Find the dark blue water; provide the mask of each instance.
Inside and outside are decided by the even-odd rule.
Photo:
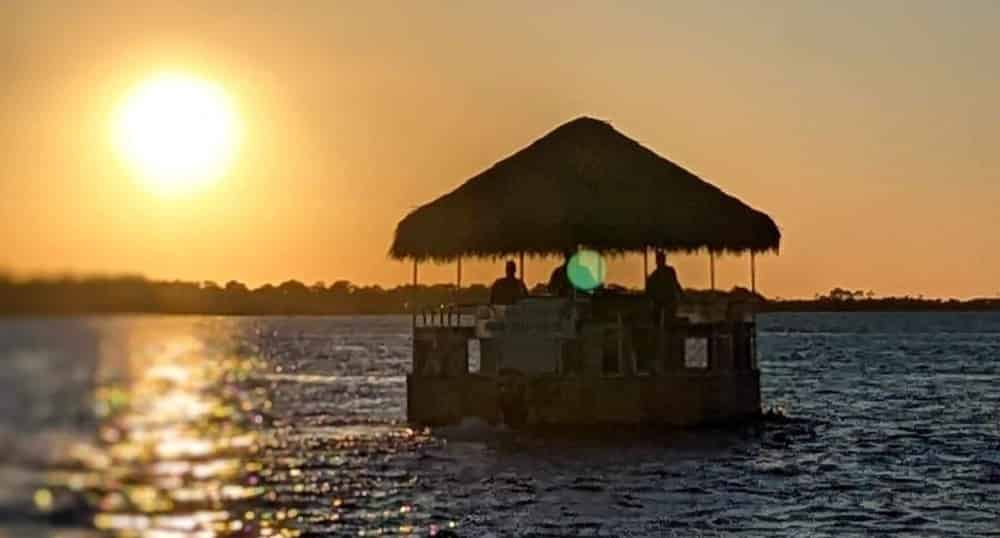
[[[888,534],[972,536],[1000,533],[1000,314],[779,314],[759,318],[759,347],[765,406],[780,408],[783,419],[733,429],[672,432],[641,437],[546,438],[468,424],[443,431],[413,431],[403,423],[410,337],[408,318],[178,318],[140,317],[0,321],[0,536],[231,536],[418,535],[501,536],[531,535],[596,536],[802,536]]]

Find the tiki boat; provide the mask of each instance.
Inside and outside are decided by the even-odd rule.
[[[412,373],[407,377],[407,417],[413,424],[444,425],[474,417],[515,427],[682,426],[750,418],[760,414],[760,377],[756,357],[753,293],[742,298],[718,293],[711,302],[683,302],[675,315],[658,314],[644,293],[573,293],[570,297],[530,296],[508,306],[456,305],[413,311]],[[772,219],[618,132],[606,122],[582,117],[565,124],[434,201],[415,209],[398,224],[389,255],[412,261],[415,290],[419,263],[456,263],[460,287],[462,258],[519,258],[522,281],[525,257],[560,256],[583,249],[605,255],[647,254],[650,249],[708,253],[714,289],[714,259],[719,253],[749,253],[751,289],[755,291],[754,254],[778,250],[781,234]]]

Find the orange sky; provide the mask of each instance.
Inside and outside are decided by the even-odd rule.
[[[140,273],[155,278],[241,280],[253,285],[292,279],[394,284],[408,280],[411,267],[385,258],[395,224],[410,209],[441,194],[572,117],[594,115],[775,218],[783,232],[781,255],[758,258],[759,288],[768,295],[802,298],[839,286],[896,294],[969,297],[1000,294],[1000,164],[995,147],[1000,137],[1000,74],[993,57],[1000,48],[1000,3],[989,0],[844,2],[792,1],[490,3],[426,2],[181,2],[175,7],[137,7],[138,2],[28,1],[0,3],[0,268],[17,273]],[[107,135],[111,112],[134,83],[165,69],[182,70],[217,81],[230,93],[247,127],[236,165],[224,179],[202,191],[171,199],[150,191],[115,159]],[[685,285],[707,286],[707,259],[700,256],[674,258]],[[727,287],[748,281],[747,260],[734,257],[719,263],[718,284]],[[634,257],[611,264],[610,279],[636,285],[641,275],[641,259]],[[500,266],[467,263],[466,280],[493,279]],[[453,278],[453,265],[421,271],[430,282]],[[532,261],[527,268],[529,284],[547,275],[550,265]]]

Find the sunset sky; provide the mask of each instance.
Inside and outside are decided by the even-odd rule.
[[[758,258],[758,287],[768,296],[805,297],[840,286],[893,294],[967,297],[1000,295],[1000,68],[1000,2],[989,0],[590,2],[173,2],[171,7],[143,7],[148,2],[16,1],[0,2],[0,270],[20,275],[138,273],[153,278],[261,282],[337,280],[393,285],[409,280],[412,266],[386,258],[395,225],[409,210],[438,196],[566,121],[583,114],[598,118],[773,217],[783,231],[781,253]],[[155,188],[115,150],[115,116],[137,86],[164,73],[183,73],[222,89],[239,125],[232,158],[223,175],[202,185],[170,192]],[[707,287],[707,256],[673,257],[685,285]],[[745,285],[750,275],[746,258],[725,258],[718,266],[719,286]],[[642,276],[642,258],[634,256],[611,263],[609,279],[634,286]],[[501,263],[466,263],[465,281],[486,281],[500,275]],[[422,281],[445,281],[455,276],[451,265],[421,269]],[[547,277],[552,262],[529,261],[528,284]]]

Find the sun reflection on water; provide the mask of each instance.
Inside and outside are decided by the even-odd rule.
[[[52,488],[63,487],[80,493],[94,507],[93,526],[112,535],[148,538],[191,536],[196,537],[247,536],[295,536],[299,533],[268,517],[246,521],[241,504],[251,503],[265,493],[256,474],[263,466],[253,460],[260,450],[263,429],[259,427],[255,410],[264,407],[251,380],[253,371],[262,367],[262,360],[220,355],[189,334],[137,347],[122,364],[106,365],[112,373],[94,391],[94,411],[101,421],[95,445],[76,444],[69,455],[80,467],[50,473],[47,480]],[[36,496],[39,508],[52,501],[42,493]]]
[[[403,534],[434,535],[450,526],[448,521],[440,522],[419,501],[416,469],[420,456],[415,449],[435,443],[429,434],[390,423],[357,423],[326,403],[323,394],[303,393],[303,388],[329,390],[334,397],[345,389],[336,384],[352,382],[350,377],[330,378],[330,383],[317,383],[306,373],[302,382],[292,374],[273,377],[284,357],[268,356],[254,349],[195,337],[196,330],[168,336],[154,332],[131,335],[125,346],[109,347],[96,378],[92,405],[99,422],[93,444],[76,443],[66,451],[72,464],[47,473],[46,486],[35,494],[35,505],[42,513],[50,510],[60,492],[70,492],[87,502],[91,526],[112,536],[140,538],[258,536],[292,537],[307,534],[399,535]]]

